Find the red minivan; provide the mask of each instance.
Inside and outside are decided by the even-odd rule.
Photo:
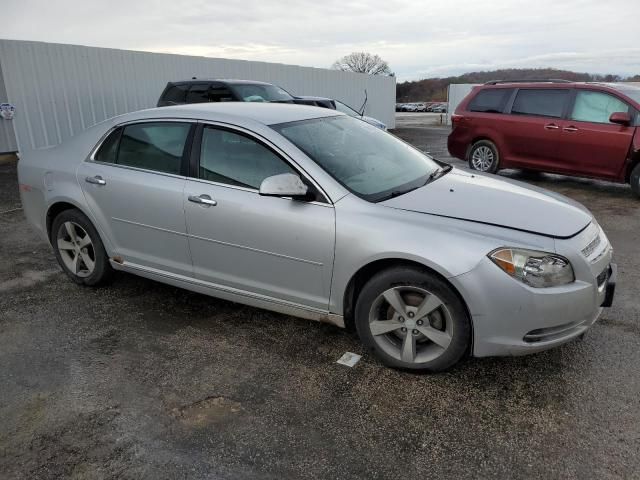
[[[630,183],[635,194],[640,196],[640,88],[627,84],[581,83],[558,80],[535,82],[494,81],[475,88],[460,104],[452,116],[452,131],[448,138],[448,149],[451,155],[469,162],[470,169],[493,173],[502,168],[517,168],[596,178],[622,183]]]

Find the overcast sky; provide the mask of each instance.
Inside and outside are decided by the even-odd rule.
[[[552,67],[595,73],[640,74],[640,0],[516,0],[504,1],[484,0],[394,0],[372,1],[324,0],[244,0],[240,1],[188,0],[0,0],[1,38],[32,40],[138,50],[277,62],[327,68],[338,58],[353,51],[377,53],[388,62],[400,81],[509,67]]]

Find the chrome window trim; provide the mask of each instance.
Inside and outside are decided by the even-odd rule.
[[[262,143],[267,145],[287,164],[302,177],[314,185],[327,201],[325,202],[314,201],[305,203],[333,206],[333,202],[330,197],[314,178],[302,168],[299,164],[280,148],[268,139],[257,133],[240,126],[233,124],[222,122],[207,120],[200,120],[197,122],[205,126],[221,127],[232,130],[236,130],[245,136],[257,139],[257,143]],[[259,194],[259,190],[251,188],[239,187],[192,177],[188,177],[188,179],[197,180],[220,186],[230,187],[252,192]],[[314,162],[311,158],[308,160]],[[290,198],[288,197],[280,197],[283,198]]]

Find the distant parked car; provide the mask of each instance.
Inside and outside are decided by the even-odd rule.
[[[540,82],[517,82],[495,81],[475,88],[461,103],[452,116],[452,131],[448,139],[448,149],[453,156],[467,160],[471,169],[493,173],[502,168],[518,168],[603,179],[621,183],[629,183],[636,195],[640,196],[640,97],[640,88],[626,84],[580,83],[555,80]]]
[[[387,129],[386,124],[372,117],[364,115],[344,103],[337,100],[324,97],[306,96],[295,96],[294,99],[295,103],[321,107],[336,110],[346,114],[352,117],[360,119],[374,126],[383,130]]]
[[[175,82],[168,82],[157,103],[157,107],[185,104],[217,102],[230,102],[234,101],[245,102],[263,102],[294,103],[294,97],[283,89],[270,83],[246,80],[216,79],[193,79]]]
[[[432,107],[431,112],[436,113],[446,113],[447,111],[447,106],[443,104],[442,104]]]

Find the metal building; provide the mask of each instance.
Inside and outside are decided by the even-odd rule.
[[[0,103],[9,102],[16,107],[14,118],[10,120],[0,118],[0,152],[19,151],[43,148],[54,145],[101,121],[119,114],[155,106],[159,96],[168,81],[188,79],[194,76],[201,78],[235,78],[265,81],[280,85],[293,94],[323,96],[337,99],[356,108],[363,104],[366,89],[368,97],[366,114],[381,120],[391,128],[395,127],[395,78],[281,64],[143,52],[26,41],[0,40]]]

